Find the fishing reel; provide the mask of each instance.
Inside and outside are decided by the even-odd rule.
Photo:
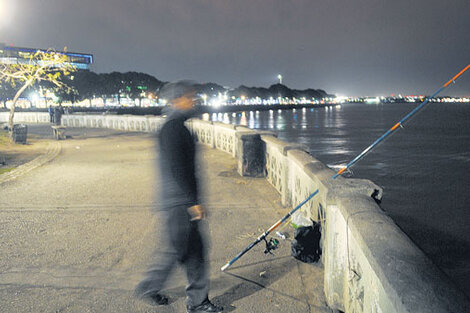
[[[265,237],[264,239],[266,246],[264,253],[267,254],[274,254],[270,251],[276,250],[278,248],[279,242],[278,240],[274,238],[270,238],[268,242]]]

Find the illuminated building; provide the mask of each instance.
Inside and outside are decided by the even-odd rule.
[[[47,50],[34,48],[26,48],[10,46],[0,43],[0,64],[11,64],[28,63],[31,56],[38,51],[47,52]],[[89,69],[91,64],[93,63],[93,54],[78,53],[57,51],[56,52],[67,56],[70,63],[78,69]]]

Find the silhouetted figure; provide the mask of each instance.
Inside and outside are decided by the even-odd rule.
[[[57,125],[61,125],[61,118],[63,114],[64,113],[63,108],[60,104],[59,106],[54,108],[54,123]]]
[[[54,110],[51,105],[48,107],[48,111],[50,118],[50,123],[54,123]]]
[[[173,267],[178,263],[184,267],[188,283],[186,288],[187,302],[187,312],[222,312],[224,308],[216,306],[209,301],[208,296],[209,285],[207,253],[203,237],[199,228],[199,224],[206,215],[205,209],[200,205],[198,197],[198,186],[195,171],[195,143],[189,131],[184,124],[185,120],[191,115],[195,93],[193,87],[186,81],[165,86],[161,94],[166,90],[166,97],[171,99],[172,109],[158,135],[160,183],[159,198],[159,207],[162,211],[164,230],[170,251],[162,251],[158,248],[155,254],[156,258],[147,273],[147,277],[137,285],[136,290],[137,296],[158,305],[168,304],[168,298],[160,293]]]

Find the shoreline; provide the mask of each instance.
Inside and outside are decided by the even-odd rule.
[[[227,113],[249,111],[289,110],[296,109],[313,109],[338,105],[335,103],[326,103],[322,104],[290,104],[286,105],[282,104],[266,105],[227,105],[216,107],[198,105],[195,109],[197,114]],[[75,107],[71,108],[71,112],[68,114],[81,113],[93,114],[138,115],[153,115],[157,116],[162,115],[162,111],[167,107],[139,107],[135,106],[135,107],[87,107]],[[46,113],[48,109],[17,109],[14,113],[33,112],[41,112]],[[10,112],[8,111],[0,108],[0,112]]]

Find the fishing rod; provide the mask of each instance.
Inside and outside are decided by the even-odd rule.
[[[465,72],[470,68],[470,64],[469,64],[434,93],[418,106],[400,120],[369,146],[365,149],[356,157],[339,170],[337,173],[332,176],[333,181],[360,160],[380,143],[402,126],[403,124],[420,110],[433,98],[445,89],[452,83],[453,83]],[[266,239],[269,234],[286,221],[298,210],[306,203],[316,195],[319,193],[319,189],[317,189],[298,205],[273,225],[231,260],[222,267],[220,271],[224,271],[232,265],[246,253],[260,242],[264,240],[266,244],[266,248],[265,253],[269,253],[277,248],[278,241],[274,240],[267,241]]]
[[[242,251],[230,261],[221,268],[221,271],[224,271],[240,258],[247,252],[256,245],[263,240],[266,242],[266,248],[265,253],[270,253],[271,250],[275,250],[277,246],[277,243],[273,241],[267,241],[266,238],[268,235],[280,225],[290,218],[290,216],[303,206],[307,202],[317,194],[319,191],[318,189],[311,194],[303,201],[273,225],[265,232],[262,234],[253,242]]]
[[[451,79],[447,83],[440,87],[437,91],[409,113],[398,122],[391,128],[381,136],[373,143],[368,147],[362,151],[359,155],[338,171],[332,178],[335,179],[361,159],[381,142],[398,129],[410,118],[426,105],[429,101],[429,100],[433,98],[443,90],[447,88],[450,84],[460,77],[464,72],[470,68],[470,63],[461,71]]]

